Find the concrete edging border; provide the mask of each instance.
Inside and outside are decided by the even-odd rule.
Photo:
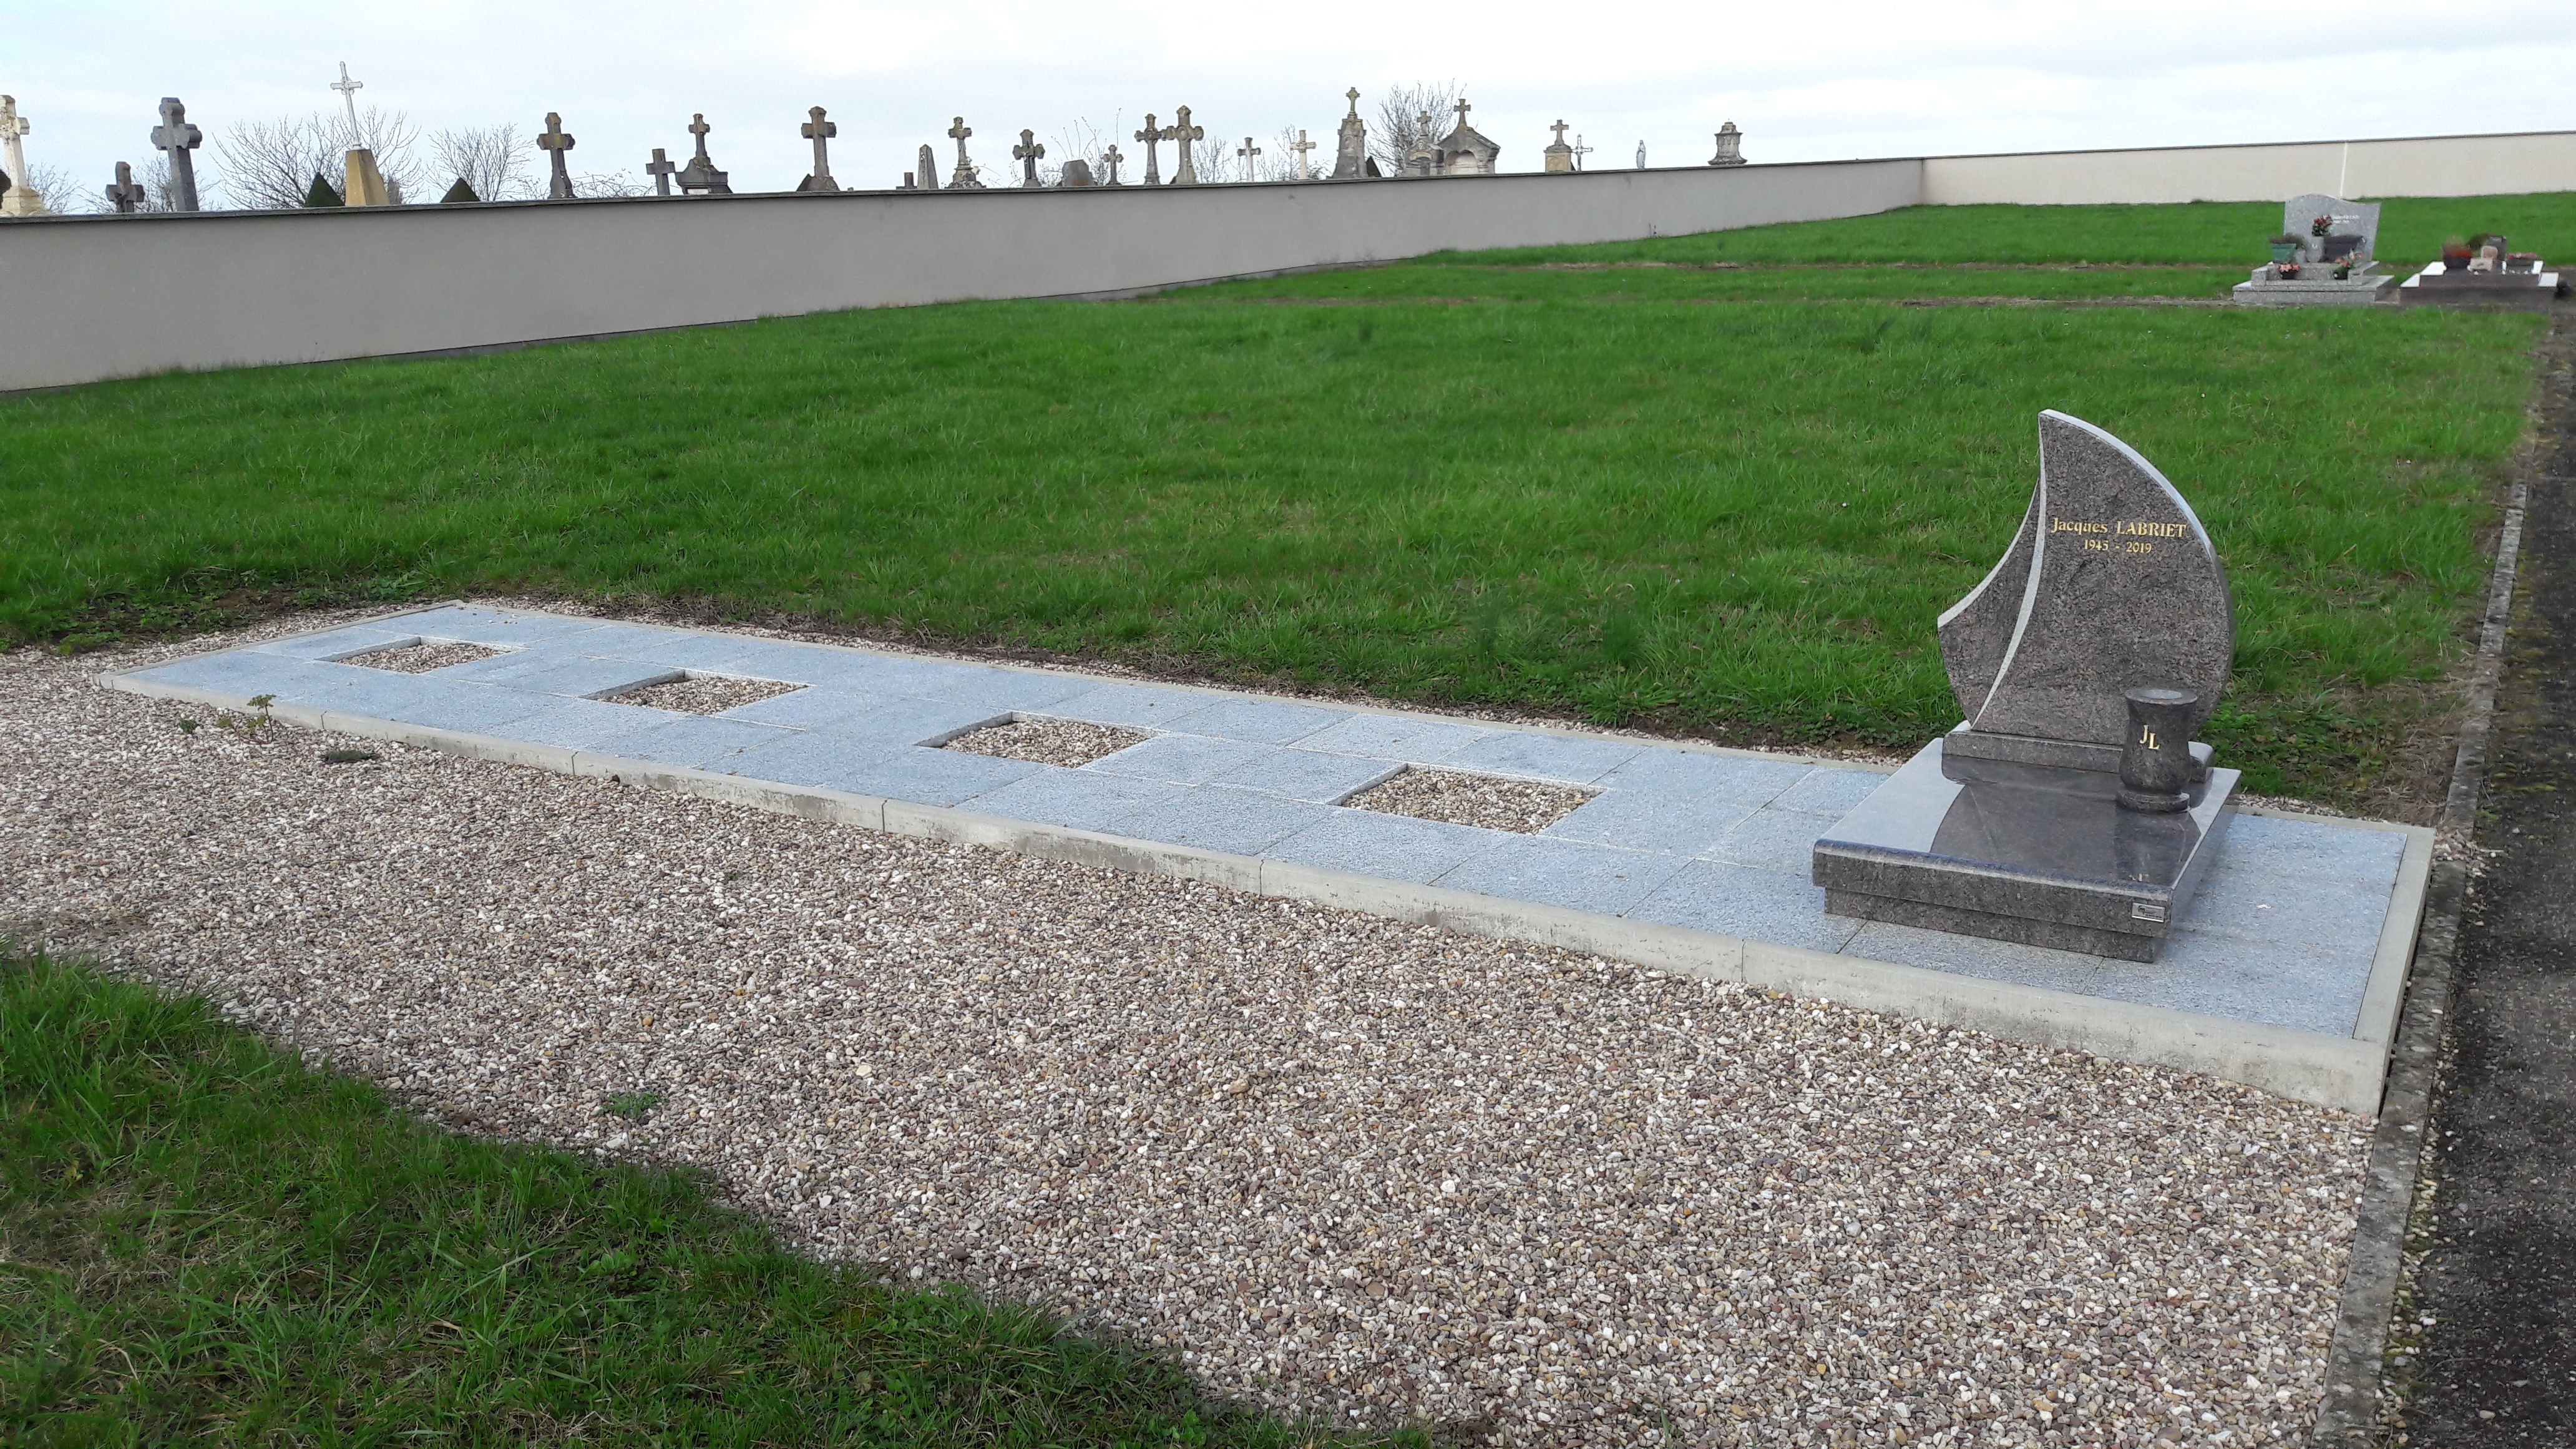
[[[275,705],[269,714],[289,724],[725,801],[779,813],[1095,866],[1190,879],[1488,937],[1555,946],[1664,970],[1751,985],[2117,1060],[2198,1071],[2302,1101],[2367,1115],[2377,1109],[2405,973],[2425,895],[2433,832],[2376,822],[2336,822],[2348,827],[2400,832],[2408,836],[2396,890],[2353,1037],[2341,1038],[2063,992],[1472,893],[990,816],[965,810],[802,787],[299,706]],[[247,708],[242,697],[217,690],[145,683],[120,672],[101,677],[102,685],[131,693],[227,708]],[[385,624],[447,603],[410,607],[355,624]],[[1372,707],[1373,712],[1435,721],[1455,717]],[[1537,731],[1579,738],[1622,738],[1535,725]],[[1676,741],[1714,754],[1759,754]],[[723,631],[657,625],[712,636]],[[2250,808],[2243,813],[2315,818]]]

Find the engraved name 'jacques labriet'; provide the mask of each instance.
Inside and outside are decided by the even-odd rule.
[[[2182,537],[2187,531],[2182,523],[2126,520],[2106,524],[2096,521],[2052,519],[2049,532],[2078,535],[2085,551],[2133,554],[2152,553],[2154,539]]]

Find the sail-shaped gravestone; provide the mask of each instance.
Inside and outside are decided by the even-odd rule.
[[[2107,431],[2051,410],[2039,416],[2040,477],[2020,530],[1997,568],[1938,623],[1942,654],[1966,724],[1947,741],[1950,752],[1980,758],[2117,771],[2127,723],[2126,692],[2138,688],[2181,689],[2197,696],[2191,727],[2204,723],[2224,689],[2232,663],[2234,632],[2228,587],[2215,550],[2193,509],[2154,466]]]
[[[2040,479],[2005,557],[1937,626],[1945,665],[1965,722],[1931,744],[1815,844],[1812,879],[1826,890],[1828,912],[2149,962],[2214,856],[2232,806],[2238,772],[2210,767],[2210,747],[2189,740],[2217,702],[2232,666],[2233,618],[2222,565],[2194,511],[2154,466],[2107,432],[2054,410],[2040,415]]]

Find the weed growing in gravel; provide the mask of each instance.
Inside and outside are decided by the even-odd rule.
[[[381,758],[376,752],[358,748],[336,748],[322,752],[321,759],[326,764],[344,764],[374,761]]]
[[[948,1291],[895,1291],[861,1268],[800,1259],[747,1218],[711,1203],[693,1177],[447,1135],[394,1110],[372,1086],[324,1075],[222,1023],[202,1001],[176,1001],[42,957],[0,957],[0,1440],[37,1445],[170,1443],[448,1443],[1270,1446],[1347,1443],[1198,1399],[1178,1367],[1120,1344],[1076,1335],[1047,1313]]]
[[[602,1110],[607,1114],[632,1122],[643,1122],[665,1099],[664,1094],[647,1090],[637,1090],[611,1094],[602,1102]]]

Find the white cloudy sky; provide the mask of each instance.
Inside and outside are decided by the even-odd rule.
[[[923,141],[953,155],[942,134],[959,111],[975,129],[978,159],[999,170],[1020,127],[1057,140],[1078,120],[1121,135],[1185,102],[1213,138],[1305,126],[1327,145],[1347,86],[1361,87],[1365,115],[1390,83],[1457,80],[1509,170],[1532,169],[1560,116],[1602,150],[1593,164],[1630,164],[1640,138],[1656,166],[1704,162],[1719,122],[1737,121],[1753,161],[2576,128],[2576,38],[2562,0],[2492,0],[2466,11],[2384,0],[2329,5],[2157,2],[1744,4],[1675,0],[1589,5],[1076,7],[989,0],[944,5],[766,0],[378,4],[360,0],[176,4],[161,0],[10,0],[0,83],[32,121],[27,160],[57,166],[94,188],[119,160],[142,161],[158,96],[179,95],[212,141],[230,123],[338,106],[327,86],[347,60],[367,102],[405,111],[424,129],[512,120],[532,132],[553,109],[578,139],[575,170],[636,170],[656,144],[686,155],[690,112],[708,114],[713,152],[741,191],[793,187],[809,155],[795,132],[808,105],[825,104],[841,128],[833,166],[845,185],[892,185]]]

